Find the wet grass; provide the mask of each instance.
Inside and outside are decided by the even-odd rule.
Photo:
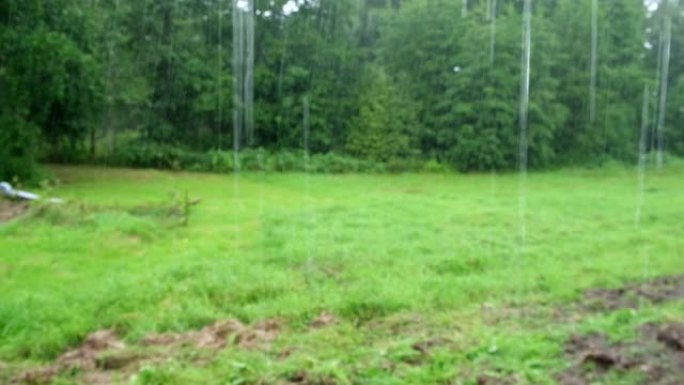
[[[315,383],[394,384],[413,383],[475,384],[479,375],[507,378],[521,384],[552,384],[557,373],[564,368],[563,343],[570,333],[595,330],[623,339],[641,322],[684,318],[684,306],[679,302],[614,312],[558,315],[559,310],[576,301],[587,287],[616,287],[627,281],[684,272],[681,252],[684,248],[684,166],[648,174],[641,228],[635,228],[636,176],[633,169],[569,170],[530,175],[528,183],[527,238],[524,246],[520,243],[516,175],[362,175],[246,174],[236,178],[231,176],[65,167],[52,168],[63,183],[50,193],[73,202],[61,208],[33,208],[29,216],[0,226],[0,373],[0,384],[22,368],[50,361],[90,332],[112,327],[133,346],[146,334],[195,330],[221,319],[236,318],[245,323],[277,318],[287,325],[272,344],[253,349],[228,348],[203,364],[179,356],[141,368],[132,381],[137,384]],[[187,227],[180,224],[168,202],[182,202],[186,193],[202,202],[192,207]],[[324,311],[337,319],[337,323],[313,330],[309,323]],[[55,381],[66,384],[80,381],[77,373],[67,373]]]

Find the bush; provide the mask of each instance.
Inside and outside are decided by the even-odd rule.
[[[266,159],[265,161],[266,154],[264,150],[260,148],[256,149],[246,149],[241,152],[239,157],[240,161],[240,169],[246,171],[268,171],[267,166]]]
[[[221,173],[226,173],[234,171],[234,157],[232,152],[224,152],[212,150],[208,153],[209,161],[209,170],[206,171]]]
[[[272,154],[269,157],[269,162],[268,164],[269,170],[279,172],[285,172],[290,171],[303,170],[304,166],[304,159],[303,154],[298,154],[287,150],[283,150]]]
[[[436,159],[432,159],[426,162],[425,162],[423,166],[421,171],[431,173],[440,173],[447,172],[451,169],[446,165],[441,163],[437,160]]]
[[[308,161],[303,151],[280,150],[274,153],[261,148],[248,148],[239,152],[239,170],[254,172],[281,172],[348,173],[417,172],[423,170],[425,162],[417,158],[402,159],[394,158],[386,162],[364,160],[336,153],[314,154],[309,156]],[[235,168],[233,151],[220,151],[198,152],[165,144],[149,143],[134,141],[119,146],[112,154],[95,159],[97,163],[115,166],[137,168],[151,168],[173,170],[184,170],[202,172],[231,173]]]
[[[138,142],[124,145],[119,147],[111,154],[99,160],[101,162],[110,165],[138,168],[151,168],[177,170],[211,171],[212,159],[208,154],[204,154],[186,151],[175,146],[152,143],[136,143]]]
[[[35,160],[36,150],[36,139],[38,135],[38,129],[34,126],[21,119],[11,116],[2,116],[0,119],[0,179],[7,181],[34,181],[36,177],[36,164]]]

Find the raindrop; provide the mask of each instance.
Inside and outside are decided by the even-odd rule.
[[[644,197],[645,166],[646,160],[646,140],[648,128],[650,90],[647,84],[644,89],[641,127],[639,141],[638,173],[638,192],[637,207],[635,213],[635,227],[639,229],[641,221],[641,215]]]
[[[669,14],[665,19],[665,24],[664,43],[661,62],[662,68],[660,74],[660,96],[658,116],[657,137],[657,167],[660,169],[663,165],[665,138],[664,138],[666,110],[668,90],[669,64],[670,60],[671,40],[671,17]]]
[[[233,110],[233,119],[234,141],[233,146],[234,166],[235,172],[240,170],[239,153],[242,145],[243,135],[248,145],[253,144],[254,132],[254,107],[253,82],[254,60],[254,0],[238,0],[233,3]]]
[[[523,19],[522,51],[521,64],[521,85],[519,131],[520,129],[519,142],[519,208],[518,212],[519,216],[519,232],[521,250],[524,250],[526,242],[526,198],[528,159],[528,122],[529,100],[530,78],[531,40],[531,0],[525,0],[524,4]]]
[[[594,124],[596,117],[596,95],[597,73],[598,51],[597,53],[598,41],[598,14],[599,10],[598,5],[598,0],[592,0],[592,8],[591,25],[592,29],[591,34],[591,58],[590,69],[591,73],[590,82],[590,123]]]
[[[491,0],[492,2],[490,12],[491,12],[490,17],[490,64],[493,65],[495,57],[496,39],[496,28],[497,10],[498,0]]]

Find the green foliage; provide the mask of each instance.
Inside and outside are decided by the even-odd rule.
[[[178,170],[185,169],[191,169],[199,171],[203,170],[208,171],[214,167],[218,170],[222,167],[218,162],[225,160],[223,159],[217,159],[211,154],[204,156],[198,153],[185,150],[179,147],[166,144],[161,144],[154,142],[135,142],[122,146],[118,146],[113,153],[108,155],[103,161],[111,165],[115,166],[139,168],[152,168]]]
[[[245,171],[284,172],[342,173],[363,172],[381,172],[388,171],[397,172],[416,171],[421,169],[423,163],[419,161],[413,161],[395,162],[391,164],[363,160],[349,156],[332,153],[311,155],[307,157],[303,151],[296,152],[284,150],[272,152],[261,149],[247,149],[239,153],[239,169]],[[186,149],[176,146],[136,141],[116,148],[115,152],[101,159],[96,159],[96,162],[120,167],[143,168],[152,168],[172,170],[184,170],[225,173],[231,173],[235,171],[235,160],[234,153],[230,151],[225,152],[211,151],[205,153]]]
[[[403,158],[411,155],[410,133],[415,131],[417,124],[408,105],[402,105],[403,101],[397,89],[392,83],[388,75],[380,69],[370,68],[365,76],[364,85],[358,100],[359,106],[359,113],[355,118],[351,119],[346,148],[352,155],[378,162],[385,162],[392,159]]]
[[[492,32],[490,24],[481,22],[480,15],[465,19],[458,16],[459,10],[438,1],[424,5],[416,3],[393,17],[392,26],[384,41],[388,66],[408,79],[419,109],[420,121],[427,126],[421,135],[422,154],[433,154],[464,171],[513,168],[517,161],[519,83],[520,31],[521,19],[518,11],[509,5],[502,5],[498,15],[494,55],[481,47],[489,47]],[[555,131],[564,124],[567,109],[557,101],[557,83],[551,75],[553,59],[549,54],[557,44],[552,26],[539,12],[534,19],[533,48],[545,54],[532,55],[532,89],[530,102],[530,125],[529,129],[530,161],[533,167],[548,167],[554,160],[553,144]],[[428,20],[435,25],[435,29],[419,27]],[[416,61],[426,63],[422,66],[415,66]]]
[[[638,326],[646,322],[677,321],[684,317],[684,302],[674,301],[609,312],[588,312],[576,302],[586,288],[621,287],[626,281],[643,280],[646,261],[652,276],[682,274],[681,252],[684,242],[681,220],[683,164],[680,159],[648,181],[642,226],[634,229],[633,210],[624,210],[635,199],[633,167],[616,166],[597,170],[567,170],[533,174],[529,176],[530,236],[527,251],[519,254],[514,221],[517,205],[510,195],[518,186],[517,175],[320,175],[243,173],[234,178],[217,175],[66,166],[52,167],[52,172],[65,182],[51,192],[74,203],[33,208],[27,217],[0,225],[0,251],[0,278],[0,379],[9,382],[23,369],[48,363],[79,344],[92,331],[114,328],[137,360],[124,370],[107,370],[119,382],[138,384],[204,384],[293,382],[304,377],[312,383],[415,384],[459,383],[475,385],[480,375],[516,380],[522,384],[551,384],[568,363],[562,349],[569,335],[602,332],[614,340],[634,339]],[[190,343],[162,347],[148,346],[140,341],[151,333],[195,333],[218,320],[238,319],[255,334],[233,339],[220,351],[200,349]],[[169,192],[186,191],[203,201],[194,208],[189,226],[181,226],[165,208],[179,207],[178,195],[169,201]],[[261,335],[254,325],[265,320],[276,320],[281,325],[274,340],[248,348],[239,343]],[[88,380],[81,371],[64,373],[59,383],[72,384]],[[309,324],[327,312],[330,323],[316,328]]]
[[[489,0],[470,0],[467,18],[451,0],[401,1],[324,0],[300,2],[297,11],[285,14],[285,0],[269,1],[255,1],[254,138],[239,132],[238,147],[248,150],[240,166],[246,170],[275,169],[280,171],[302,169],[296,156],[304,147],[304,100],[308,101],[309,150],[319,158],[313,169],[362,170],[366,161],[388,170],[416,169],[430,158],[462,171],[511,170],[518,164],[521,34],[522,16],[519,2],[498,1],[496,9],[487,14]],[[25,156],[56,161],[106,160],[111,164],[180,169],[227,171],[233,169],[232,160],[219,154],[233,147],[237,127],[233,127],[234,98],[232,1],[170,1],[8,0],[0,4],[0,102],[5,126],[32,126]],[[638,147],[641,99],[645,85],[651,86],[651,112],[657,114],[659,88],[657,70],[666,20],[672,18],[672,41],[665,145],[672,153],[682,153],[681,104],[683,88],[677,85],[684,73],[684,19],[681,2],[667,2],[651,13],[640,0],[599,3],[597,33],[598,49],[594,117],[590,116],[592,95],[590,84],[592,0],[537,2],[533,8],[531,78],[528,137],[530,166],[539,169],[572,164],[597,165],[609,159],[633,163]],[[258,149],[277,156],[273,166],[264,166]],[[657,120],[650,116],[648,150],[654,150],[653,129]],[[145,144],[132,148],[125,135],[133,135]],[[28,167],[13,164],[11,174],[27,174]]]
[[[26,144],[24,158],[36,158],[38,144],[46,144],[48,149],[44,155],[57,160],[66,158],[77,151],[100,104],[100,83],[97,60],[74,38],[87,39],[91,37],[83,28],[87,28],[87,21],[73,13],[78,6],[72,2],[57,1],[44,4],[38,1],[12,1],[8,4],[10,12],[0,25],[0,98],[5,127],[16,134],[8,133],[1,138],[0,145],[14,147],[15,144],[6,140],[17,139]],[[11,172],[26,174],[27,168]],[[25,131],[17,138],[17,130]]]
[[[32,181],[36,173],[36,166],[35,162],[37,146],[38,129],[22,119],[16,118],[10,115],[4,115],[0,117],[0,149],[0,180],[9,181]]]
[[[671,144],[671,151],[679,156],[684,156],[684,72],[679,78],[675,86],[672,91],[673,96],[670,100],[668,105],[669,117],[666,128],[667,139]]]

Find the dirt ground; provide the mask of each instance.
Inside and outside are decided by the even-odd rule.
[[[77,370],[81,373],[81,383],[92,385],[103,385],[112,383],[113,376],[124,377],[134,374],[144,365],[162,361],[177,354],[185,347],[191,347],[213,352],[232,346],[245,349],[262,349],[276,338],[282,327],[282,322],[278,320],[263,321],[247,326],[236,320],[230,319],[219,321],[200,330],[183,333],[150,334],[142,339],[139,346],[128,346],[122,342],[114,330],[103,330],[92,333],[85,338],[81,345],[60,355],[53,364],[24,371],[13,379],[12,384],[26,384],[37,385],[48,384],[61,373]],[[198,356],[198,365],[203,364],[202,356]]]
[[[14,202],[6,199],[0,198],[0,223],[6,222],[10,220],[20,216],[26,212],[29,207],[27,203]]]
[[[557,379],[561,385],[586,385],[599,382],[604,377],[612,372],[631,373],[643,378],[643,383],[650,385],[681,385],[684,378],[684,323],[670,323],[661,325],[653,324],[646,324],[641,326],[638,331],[639,336],[635,341],[614,343],[609,342],[606,336],[599,334],[594,334],[582,336],[574,336],[567,342],[565,350],[567,356],[573,364],[569,369],[559,375]]]
[[[82,383],[98,385],[110,384],[114,378],[120,378],[132,375],[144,365],[154,364],[179,354],[184,347],[198,349],[208,352],[207,356],[198,355],[196,365],[208,364],[216,352],[230,347],[242,349],[268,349],[284,327],[282,319],[266,320],[247,325],[233,319],[216,322],[200,330],[183,333],[151,334],[142,338],[135,346],[128,346],[121,341],[114,330],[101,330],[88,335],[78,347],[62,354],[50,365],[24,371],[15,377],[11,384],[48,384],[61,373],[79,370]],[[555,377],[560,385],[587,385],[599,382],[612,373],[634,374],[642,377],[644,385],[681,385],[684,377],[684,323],[672,322],[663,324],[650,323],[639,326],[636,340],[625,342],[612,342],[603,334],[573,335],[565,344],[565,355],[571,366]],[[586,292],[583,300],[574,306],[580,313],[609,312],[626,308],[636,308],[645,303],[658,304],[684,298],[684,276],[658,278],[644,282],[611,289],[593,289]],[[449,345],[449,340],[427,340],[413,344],[412,349],[427,356],[433,347]],[[334,315],[324,312],[310,322],[309,329],[313,330],[330,326],[338,322]],[[510,378],[498,378],[487,376],[478,376],[477,385],[512,385],[517,382]],[[289,381],[294,384],[305,384],[314,383],[305,371],[295,373]]]
[[[642,378],[645,385],[680,385],[684,383],[684,323],[673,322],[662,324],[649,323],[640,326],[637,332],[638,337],[634,341],[611,343],[607,337],[601,334],[573,335],[567,342],[565,348],[566,356],[571,363],[571,367],[556,377],[560,385],[586,385],[598,382],[604,377],[615,372],[634,375]],[[593,289],[586,292],[584,302],[580,305],[584,310],[606,312],[622,309],[635,309],[644,304],[657,304],[684,299],[684,276],[657,277],[658,278],[613,289]]]
[[[669,277],[660,277],[641,283],[628,285],[614,289],[594,289],[590,290],[585,293],[585,306],[588,310],[605,311],[612,311],[624,308],[628,308],[637,309],[639,305],[644,303],[657,304],[684,298],[684,276],[673,276]]]

